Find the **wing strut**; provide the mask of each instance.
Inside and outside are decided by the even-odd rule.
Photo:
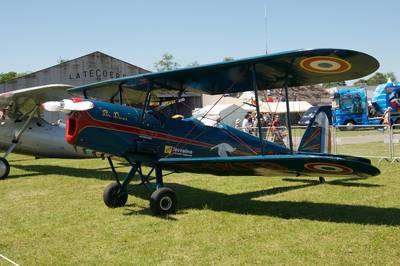
[[[252,85],[254,90],[256,106],[257,120],[258,133],[260,142],[261,154],[261,155],[265,155],[263,138],[262,137],[262,130],[261,125],[259,104],[258,91],[257,81],[256,76],[255,66],[253,63],[252,68]]]
[[[149,106],[151,99],[151,93],[153,86],[153,82],[149,80],[146,81],[148,82],[147,84],[145,100],[144,107],[141,116],[140,121],[143,122],[145,116],[145,112],[146,112]]]
[[[34,116],[39,108],[39,105],[36,105],[33,110],[29,113],[29,116],[19,131],[15,132],[14,138],[12,139],[12,143],[8,149],[3,157],[5,160],[8,156],[13,150],[19,141],[21,137],[24,132],[28,127]]]
[[[291,153],[292,155],[293,153],[293,143],[291,127],[291,123],[289,106],[289,102],[288,85],[288,77],[286,74],[284,86],[285,92],[286,110],[286,120],[289,136],[289,145]]]

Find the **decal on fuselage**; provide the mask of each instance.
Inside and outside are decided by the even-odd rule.
[[[103,109],[102,111],[102,115],[103,117],[107,117],[110,118],[111,116],[111,115],[107,109]]]
[[[178,148],[174,146],[166,145],[165,144],[164,152],[165,154],[170,155],[178,155],[188,157],[192,157],[193,155],[193,151],[191,150],[186,149],[182,148]]]
[[[116,111],[111,114],[109,110],[105,109],[102,110],[102,115],[103,117],[112,118],[117,120],[128,121],[128,118],[120,115],[120,113]]]
[[[230,153],[236,151],[236,148],[233,147],[227,143],[221,143],[217,145],[216,145],[211,148],[211,150],[217,149],[217,154],[218,152],[219,157],[228,157],[228,152]]]

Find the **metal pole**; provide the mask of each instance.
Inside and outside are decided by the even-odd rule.
[[[389,146],[390,156],[390,160],[394,160],[394,150],[393,133],[393,125],[390,125],[389,128]]]
[[[262,136],[262,132],[260,114],[259,104],[258,93],[258,89],[256,75],[255,66],[253,63],[252,68],[252,85],[254,90],[256,106],[257,120],[258,133],[260,142],[261,151],[261,155],[265,155],[264,146],[264,142]]]
[[[286,103],[286,120],[289,136],[289,147],[292,154],[293,154],[293,143],[291,127],[290,111],[289,108],[289,99],[288,90],[287,79],[286,79],[284,87],[285,91]]]
[[[336,127],[332,125],[331,127],[333,132],[333,154],[337,154],[337,134]]]

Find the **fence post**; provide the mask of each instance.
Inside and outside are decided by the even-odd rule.
[[[393,126],[392,124],[389,128],[389,137],[390,153],[390,160],[394,160],[394,150],[393,135]]]
[[[332,126],[333,138],[333,154],[337,154],[337,143],[336,136],[337,138],[336,133],[336,127],[332,125],[331,128]]]

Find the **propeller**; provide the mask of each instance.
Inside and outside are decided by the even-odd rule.
[[[84,111],[92,109],[94,107],[93,103],[89,101],[85,101],[75,102],[69,99],[65,99],[61,101],[49,101],[42,104],[42,107],[46,110],[52,112],[58,112],[62,111],[63,112],[68,113],[72,111]]]

